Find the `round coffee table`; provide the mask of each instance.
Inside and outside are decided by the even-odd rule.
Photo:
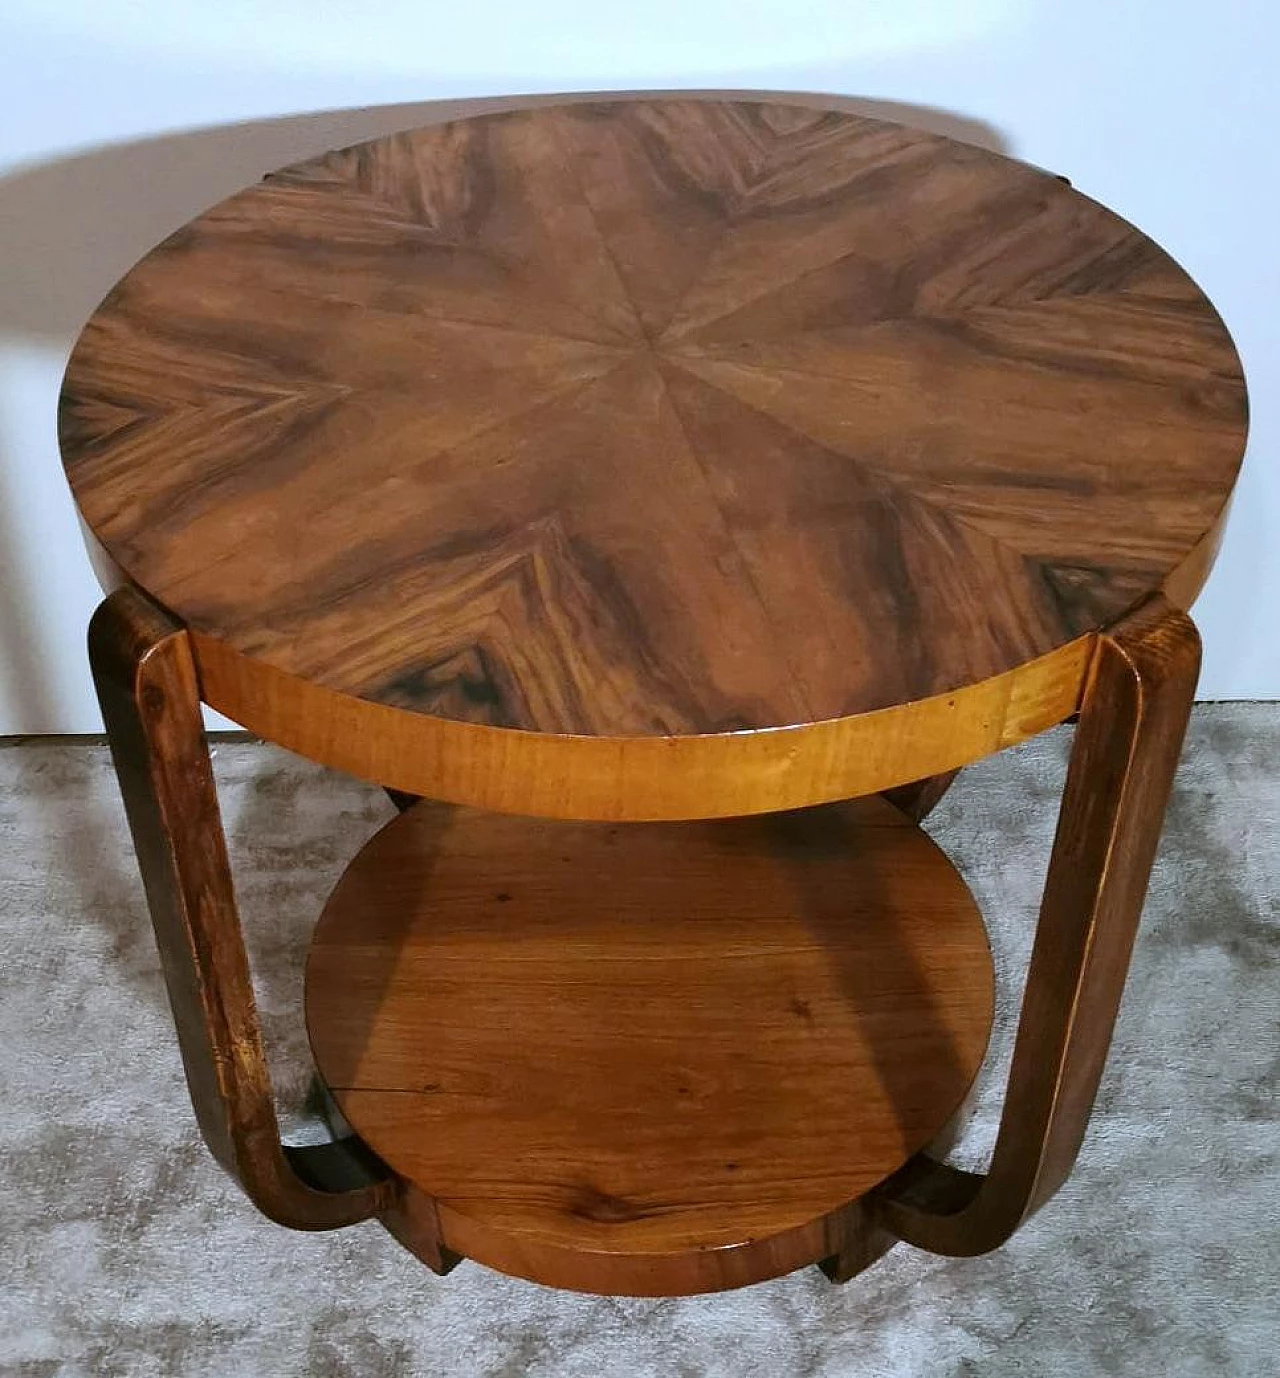
[[[679,1293],[746,1284],[814,1261],[844,1279],[899,1239],[954,1255],[993,1249],[1059,1186],[1075,1159],[1099,1079],[1198,670],[1198,638],[1185,612],[1212,564],[1245,440],[1245,388],[1229,335],[1196,285],[1149,239],[1057,178],[979,149],[831,109],[769,100],[627,100],[535,106],[399,134],[275,173],[176,232],[125,277],[86,325],[67,370],[59,423],[65,464],[108,595],[90,628],[91,657],[152,910],[197,1115],[210,1148],[269,1217],[305,1229],[376,1217],[439,1272],[463,1255],[538,1281],[602,1292]],[[339,1137],[311,1148],[281,1145],[200,717],[202,701],[276,743],[387,787],[402,811],[358,854],[324,910],[307,965],[307,1027]],[[962,880],[917,824],[960,767],[1080,714],[996,1145],[987,1173],[958,1171],[941,1156],[992,1027],[992,971],[982,922]]]

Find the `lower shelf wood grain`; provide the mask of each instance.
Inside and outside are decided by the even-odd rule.
[[[515,1275],[584,1291],[657,1295],[718,1290],[760,1280],[850,1250],[865,1225],[860,1199],[941,1131],[964,1098],[984,1054],[994,1008],[991,960],[980,916],[962,880],[931,841],[883,799],[871,798],[775,816],[708,823],[611,825],[530,820],[420,802],[385,827],[358,856],[328,902],[308,961],[307,1020],[316,1062],[345,1119],[401,1180],[399,1203],[383,1220],[412,1249],[419,1238]]]

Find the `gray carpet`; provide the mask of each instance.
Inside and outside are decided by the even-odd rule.
[[[0,1372],[12,1378],[120,1375],[500,1378],[761,1375],[1271,1375],[1280,1372],[1280,1187],[1276,1103],[1280,1010],[1280,706],[1233,705],[1198,710],[1098,1111],[1075,1175],[1059,1196],[1000,1253],[968,1262],[937,1259],[902,1246],[862,1278],[836,1289],[813,1269],[733,1294],[671,1301],[609,1300],[559,1294],[466,1264],[439,1281],[372,1223],[326,1236],[291,1234],[259,1218],[202,1150],[186,1100],[166,1002],[106,752],[100,745],[28,740],[0,748],[0,1048]],[[216,758],[264,1014],[291,1134],[315,1133],[302,1108],[309,1072],[300,1012],[301,962],[311,921],[339,869],[390,809],[379,792],[258,745],[222,743]],[[969,771],[930,824],[967,874],[989,917],[1001,980],[1001,1028],[960,1158],[974,1164],[990,1139],[1068,742],[1061,731]]]

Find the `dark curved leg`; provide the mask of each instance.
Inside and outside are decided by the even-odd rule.
[[[830,1282],[841,1284],[849,1281],[884,1256],[898,1241],[897,1237],[876,1219],[867,1196],[848,1207],[844,1217],[838,1251],[818,1261],[817,1266]]]
[[[892,804],[917,823],[921,822],[930,814],[950,788],[960,772],[956,770],[884,791],[884,797]]]
[[[974,1255],[999,1246],[1060,1187],[1072,1167],[1085,1132],[1107,1052],[1198,674],[1199,637],[1187,616],[1157,600],[1100,638],[1083,699],[1029,971],[999,1134],[987,1174],[959,1171],[922,1154],[910,1162],[872,1196],[874,1217],[894,1235],[917,1246],[948,1255]]]
[[[197,676],[185,630],[129,586],[112,593],[93,615],[88,651],[139,862],[179,1037],[188,1085],[201,1131],[213,1155],[241,1184],[253,1202],[274,1221],[300,1229],[326,1229],[354,1223],[383,1211],[394,1201],[395,1187],[359,1143],[343,1142],[296,1148],[281,1144],[201,717]]]

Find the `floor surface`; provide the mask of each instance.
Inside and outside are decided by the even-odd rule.
[[[8,1378],[225,1378],[527,1378],[862,1378],[969,1375],[1272,1375],[1280,1373],[1280,1148],[1276,1103],[1280,1044],[1280,705],[1226,705],[1197,710],[1097,1112],[1075,1174],[1057,1198],[1000,1252],[977,1260],[945,1261],[902,1246],[849,1285],[834,1288],[813,1269],[730,1295],[659,1301],[601,1299],[553,1292],[467,1264],[437,1280],[373,1223],[323,1236],[293,1234],[260,1219],[203,1150],[188,1106],[164,990],[105,747],[34,739],[0,746],[0,1374]],[[291,1135],[315,1134],[303,1106],[310,1069],[300,1011],[303,954],[318,907],[344,864],[391,809],[380,792],[255,743],[220,743],[215,758],[264,1019]],[[1001,986],[1000,1018],[975,1117],[956,1158],[975,1165],[990,1141],[1069,740],[1062,730],[967,771],[929,825],[968,877],[988,916]]]

